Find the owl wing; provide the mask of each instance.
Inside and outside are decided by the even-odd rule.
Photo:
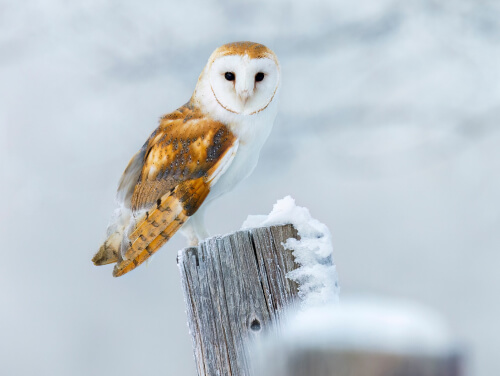
[[[171,114],[165,116],[161,121],[159,126],[152,134],[137,154],[131,159],[120,180],[118,191],[118,200],[134,212],[150,208],[158,199],[181,183],[202,177],[209,181],[208,171],[217,166],[225,165],[229,160],[221,160],[228,150],[237,146],[237,139],[224,124],[206,117],[186,105]]]
[[[137,219],[134,229],[128,236],[129,245],[118,260],[113,275],[120,276],[135,268],[157,250],[177,231],[188,218],[196,212],[207,196],[211,187],[230,165],[238,147],[238,139],[224,124],[205,117],[185,105],[175,112],[164,117],[159,126],[137,154],[133,157],[120,180],[118,196],[125,206],[131,209]]]

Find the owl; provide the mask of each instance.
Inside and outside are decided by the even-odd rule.
[[[132,270],[149,258],[179,230],[187,237],[189,245],[195,245],[208,236],[204,222],[204,212],[209,203],[232,189],[252,172],[257,163],[260,151],[272,128],[277,111],[277,97],[280,80],[280,66],[276,55],[266,46],[250,42],[237,42],[221,46],[213,52],[199,78],[191,99],[177,110],[162,117],[159,126],[130,161],[119,182],[117,196],[118,205],[107,231],[107,238],[92,260],[96,266],[115,263],[113,276],[118,277]]]

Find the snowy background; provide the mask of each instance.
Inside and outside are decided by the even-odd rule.
[[[90,260],[103,238],[113,208],[116,184],[127,162],[153,130],[160,115],[172,111],[188,100],[211,51],[223,43],[245,39],[271,46],[281,60],[283,76],[280,113],[256,170],[247,182],[215,204],[208,213],[209,227],[214,234],[238,229],[248,214],[268,213],[276,200],[289,194],[331,229],[342,294],[369,293],[414,299],[443,313],[469,350],[470,376],[499,375],[498,354],[500,331],[500,3],[470,0],[372,1],[209,1],[43,1],[0,1],[0,165],[2,208],[0,216],[1,247],[0,280],[0,362],[3,375],[195,375],[175,256],[185,241],[178,235],[149,264],[120,279],[111,278],[111,267],[94,267]]]

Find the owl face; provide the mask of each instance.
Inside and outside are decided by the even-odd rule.
[[[278,62],[274,54],[264,46],[256,44],[249,45],[257,47],[243,49],[236,44],[222,46],[215,52],[207,73],[210,86],[212,93],[219,105],[228,111],[236,114],[253,115],[265,109],[273,99],[279,85],[280,73]],[[235,49],[230,47],[236,45]]]

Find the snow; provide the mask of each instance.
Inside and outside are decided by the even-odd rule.
[[[293,250],[296,262],[301,266],[286,276],[299,284],[299,296],[302,301],[303,309],[327,303],[337,303],[339,299],[339,291],[338,276],[333,257],[333,251],[331,235],[326,225],[313,218],[310,214],[308,208],[297,206],[294,199],[289,195],[274,204],[273,209],[269,215],[250,215],[242,225],[242,229],[271,226],[292,223],[298,232],[300,240],[290,238],[283,244],[286,249]]]
[[[283,332],[285,342],[294,342],[298,346],[332,348],[347,350],[370,351],[397,354],[409,354],[427,356],[443,356],[455,350],[455,341],[442,317],[433,310],[410,301],[400,301],[371,297],[359,297],[355,298],[343,298],[341,303],[337,305],[328,305],[312,307],[298,312],[289,319]]]
[[[339,304],[329,304],[313,307],[300,311],[289,311],[279,330],[268,331],[259,343],[251,345],[252,360],[255,365],[254,375],[287,375],[290,368],[297,365],[319,360],[319,353],[325,357],[321,360],[342,358],[344,353],[348,357],[358,354],[369,354],[374,357],[385,356],[417,359],[422,358],[430,358],[442,360],[449,360],[460,354],[461,350],[441,316],[430,309],[410,301],[389,299],[370,296],[344,297]]]

